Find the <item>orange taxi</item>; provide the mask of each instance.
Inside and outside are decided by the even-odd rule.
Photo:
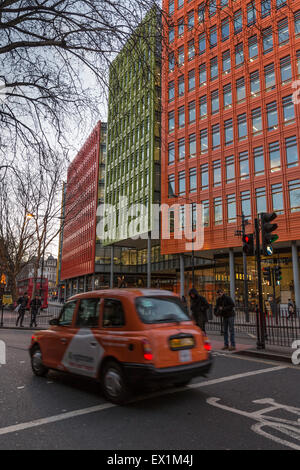
[[[185,385],[194,377],[208,374],[212,364],[210,343],[204,334],[189,317],[178,296],[168,291],[136,288],[137,289],[115,289],[91,292],[75,295],[64,304],[58,318],[51,320],[49,329],[34,333],[30,347],[31,364],[34,373],[39,376],[43,376],[52,369],[99,379],[104,396],[112,402],[121,404],[128,400],[131,391],[136,385],[156,382]]]

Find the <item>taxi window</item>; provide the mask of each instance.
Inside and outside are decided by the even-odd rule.
[[[60,315],[59,321],[59,325],[64,326],[68,326],[72,324],[73,317],[77,302],[78,301],[72,301],[67,303],[63,306],[62,311]]]
[[[109,299],[104,299],[103,320],[103,327],[120,327],[125,325],[125,317],[123,308],[122,304],[119,300]]]
[[[97,327],[99,318],[99,306],[100,298],[92,298],[90,299],[84,299],[80,300],[80,303],[77,316],[76,325],[78,327]]]
[[[169,323],[174,322],[189,321],[190,319],[183,307],[179,299],[174,298],[170,297],[138,297],[136,300],[136,306],[139,316],[143,323]]]

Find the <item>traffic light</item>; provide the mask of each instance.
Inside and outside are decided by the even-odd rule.
[[[243,252],[247,255],[254,255],[254,238],[253,234],[248,234],[250,235],[244,235],[243,238]]]
[[[276,284],[280,284],[280,282],[282,279],[282,274],[281,267],[279,266],[277,266],[274,268],[275,280],[278,283]]]
[[[271,213],[262,213],[261,216],[262,243],[262,245],[263,255],[269,256],[273,254],[273,248],[272,243],[273,243],[279,238],[277,234],[271,233],[278,228],[278,225],[270,222],[277,218],[277,214],[275,212]]]
[[[264,267],[263,270],[263,276],[265,281],[268,281],[269,285],[271,284],[271,268],[269,267]]]

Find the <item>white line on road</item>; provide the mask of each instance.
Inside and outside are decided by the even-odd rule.
[[[105,403],[103,404],[64,413],[19,424],[8,426],[9,427],[0,428],[0,435],[4,435],[25,430],[44,425],[93,413],[116,407],[117,405],[110,403]],[[223,377],[218,379],[214,379],[203,382],[192,384],[187,387],[178,388],[170,390],[171,389],[140,397],[138,401],[149,398],[168,394],[177,393],[189,389],[199,388],[216,384],[265,373],[277,371],[288,368],[284,366],[277,366],[272,368],[260,369],[255,371]]]

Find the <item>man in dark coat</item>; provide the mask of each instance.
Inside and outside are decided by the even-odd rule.
[[[225,295],[223,290],[219,289],[216,294],[218,295],[216,305],[213,313],[217,316],[221,316],[223,320],[224,332],[224,350],[230,349],[231,351],[236,349],[235,345],[235,341],[234,320],[235,314],[234,307],[235,305],[233,301],[230,296]],[[231,345],[229,348],[229,344],[228,329],[230,333],[230,341]]]
[[[42,304],[40,299],[36,294],[34,298],[35,299],[32,299],[30,303],[31,313],[31,319],[30,328],[33,327],[33,323],[34,324],[36,328],[37,325],[36,320],[36,316],[38,315]]]
[[[207,301],[203,296],[199,295],[196,289],[192,288],[189,293],[189,294],[191,301],[191,310],[193,318],[198,326],[205,332],[205,323],[208,321],[207,312],[209,305]]]
[[[18,312],[18,317],[16,323],[16,325],[17,327],[20,319],[20,326],[23,327],[23,325],[24,317],[25,313],[29,298],[28,297],[27,292],[25,292],[23,296],[22,296],[18,299],[17,304],[20,305]]]

